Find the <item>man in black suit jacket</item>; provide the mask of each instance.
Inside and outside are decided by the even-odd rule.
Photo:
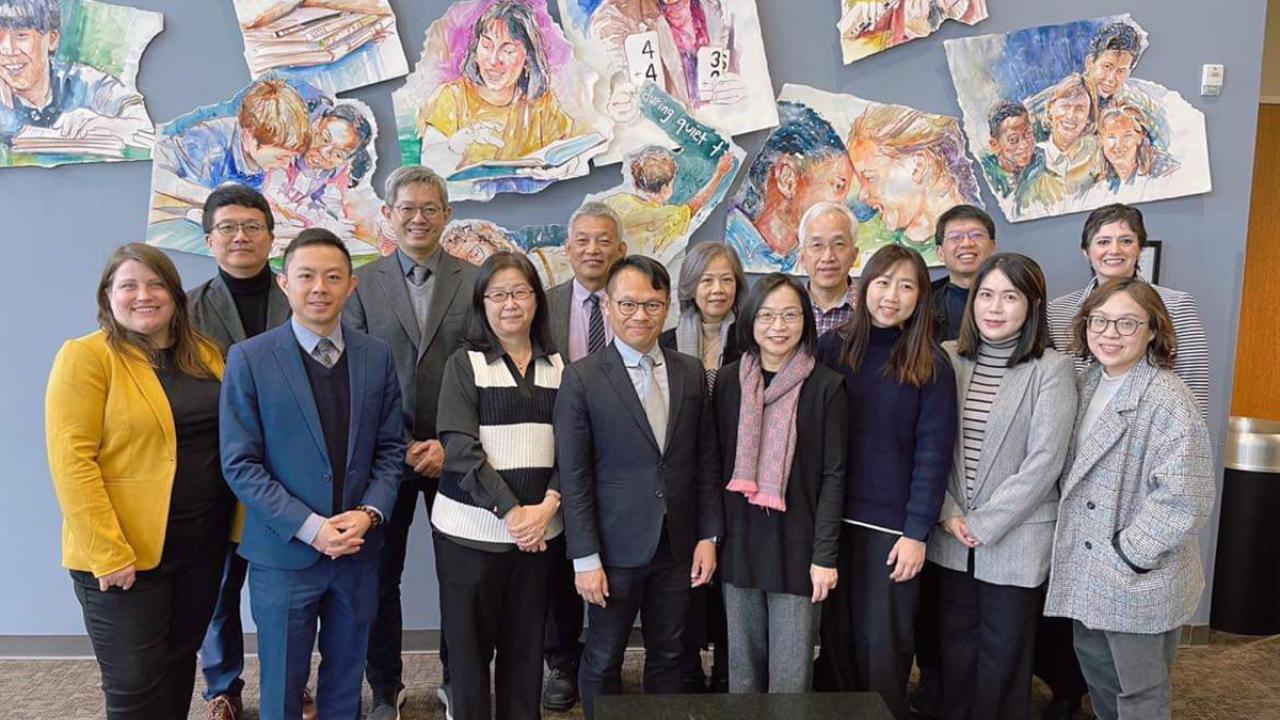
[[[444,180],[423,166],[403,166],[387,179],[383,214],[397,235],[398,251],[358,270],[359,286],[346,305],[345,322],[390,343],[402,391],[404,426],[408,447],[399,492],[388,522],[379,579],[379,607],[369,645],[366,676],[374,696],[369,719],[396,718],[404,696],[401,651],[402,615],[400,586],[409,530],[421,492],[428,514],[435,496],[444,461],[444,450],[436,435],[437,405],[445,361],[460,345],[468,328],[476,268],[443,252],[438,239],[452,216]],[[446,648],[441,644],[444,686],[437,693],[447,705],[448,666]]]
[[[620,693],[623,655],[637,612],[642,616],[645,650],[644,689],[651,693],[678,693],[682,687],[681,638],[692,586],[707,584],[715,569],[715,544],[723,528],[712,412],[704,391],[703,370],[698,360],[658,346],[670,299],[670,278],[662,265],[647,257],[631,256],[614,265],[609,274],[607,312],[616,337],[609,347],[565,368],[555,410],[555,433],[569,558],[573,558],[578,592],[589,602],[589,629],[578,678],[585,716],[591,720],[598,695]]]

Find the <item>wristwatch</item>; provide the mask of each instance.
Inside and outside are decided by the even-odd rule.
[[[354,509],[362,511],[368,515],[371,521],[370,530],[380,525],[382,521],[382,517],[380,513],[371,506],[367,505],[359,505]]]

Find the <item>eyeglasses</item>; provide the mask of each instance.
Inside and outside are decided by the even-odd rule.
[[[825,255],[828,250],[838,253],[846,252],[853,245],[849,242],[842,239],[837,239],[829,242],[823,241],[815,241],[806,243],[805,247],[808,252],[821,256]]]
[[[252,238],[259,237],[267,231],[267,224],[257,221],[247,221],[238,223],[230,221],[224,221],[215,225],[213,229],[219,236],[225,239],[232,239],[241,231],[248,237]]]
[[[624,316],[629,317],[634,315],[638,309],[643,308],[648,316],[652,317],[663,310],[668,304],[660,301],[650,301],[642,303],[625,301],[617,301],[614,303],[620,313]]]
[[[968,239],[976,243],[986,241],[990,239],[990,235],[984,230],[975,230],[967,233],[957,232],[944,234],[943,238],[945,242],[958,243],[966,239]]]
[[[512,290],[497,290],[486,293],[483,296],[485,299],[496,304],[503,304],[509,299],[514,299],[518,302],[522,302],[534,295],[534,291],[528,287],[522,287]]]
[[[1114,325],[1117,333],[1122,336],[1133,336],[1141,326],[1147,324],[1147,321],[1127,317],[1115,319],[1109,319],[1100,315],[1090,315],[1087,320],[1087,329],[1094,334],[1103,334],[1109,326]]]
[[[755,323],[759,325],[767,327],[772,325],[776,320],[780,319],[785,326],[793,326],[799,323],[803,320],[803,313],[798,310],[787,310],[779,313],[769,310],[760,310],[755,317]]]
[[[428,220],[433,219],[440,215],[444,210],[441,206],[433,205],[413,206],[411,205],[397,205],[394,209],[401,220],[411,220],[420,213]]]

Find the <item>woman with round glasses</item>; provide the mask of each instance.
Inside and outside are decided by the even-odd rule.
[[[1059,486],[1061,491],[1045,614],[1073,620],[1074,646],[1098,718],[1169,718],[1170,674],[1181,626],[1190,619],[1199,602],[1204,582],[1197,536],[1213,508],[1215,493],[1213,457],[1208,431],[1193,393],[1172,369],[1178,344],[1171,320],[1158,291],[1138,278],[1108,282],[1089,295],[1073,322],[1074,351],[1095,362],[1081,380],[1075,434]]]
[[[719,433],[725,527],[720,566],[728,628],[729,690],[734,693],[801,693],[810,691],[813,649],[821,604],[837,584],[837,562],[844,497],[844,466],[847,437],[847,403],[840,374],[815,361],[816,323],[808,294],[796,280],[778,272],[760,279],[746,299],[738,338],[745,352],[739,361],[725,366],[714,393]]]
[[[445,639],[449,650],[451,715],[458,719],[487,720],[493,716],[490,701],[490,661],[496,653],[496,716],[500,718],[538,718],[542,685],[543,630],[549,597],[546,591],[556,558],[564,557],[558,479],[556,475],[552,414],[563,365],[551,342],[547,306],[535,267],[523,254],[501,253],[489,257],[480,268],[472,298],[472,319],[466,345],[451,356],[445,366],[438,411],[438,432],[445,449],[444,470],[431,515]]]

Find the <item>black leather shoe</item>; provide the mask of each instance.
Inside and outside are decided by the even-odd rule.
[[[551,712],[567,712],[578,702],[578,695],[576,669],[557,669],[552,669],[545,682],[542,697],[542,704],[544,709]]]
[[[1078,696],[1073,698],[1069,698],[1054,696],[1046,708],[1041,717],[1042,720],[1072,720],[1076,715],[1082,704],[1083,698]]]
[[[941,697],[940,672],[922,672],[920,683],[917,689],[909,698],[911,717],[923,720],[932,720],[938,717]]]
[[[681,694],[702,694],[707,692],[707,688],[706,679],[699,668],[698,672],[687,673],[683,676]]]

